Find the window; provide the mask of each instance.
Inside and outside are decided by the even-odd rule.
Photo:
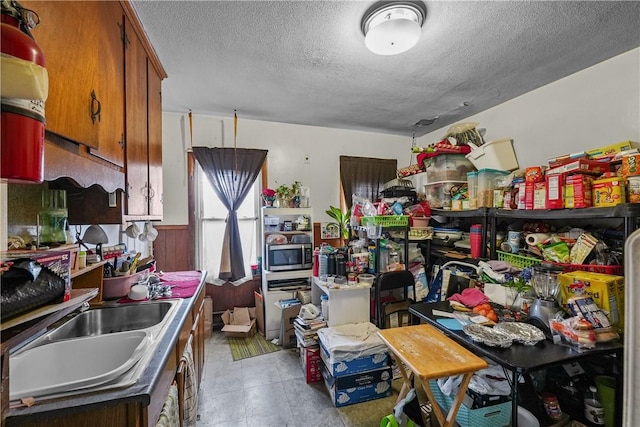
[[[217,196],[203,172],[201,167],[196,163],[197,167],[196,178],[196,233],[197,239],[196,264],[199,269],[208,270],[208,282],[220,282],[219,277],[223,238],[226,225],[227,209]],[[255,264],[261,251],[258,244],[258,226],[260,204],[259,200],[261,179],[260,175],[256,180],[251,190],[238,211],[238,218],[239,230],[242,242],[245,275],[245,280],[251,279],[251,264]]]

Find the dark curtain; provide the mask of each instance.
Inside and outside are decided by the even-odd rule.
[[[352,196],[355,195],[374,201],[378,199],[380,193],[383,189],[385,183],[394,179],[397,177],[397,159],[384,159],[346,156],[340,156],[340,177],[348,209],[352,207]]]
[[[223,280],[235,281],[245,277],[244,262],[236,211],[243,201],[251,188],[262,167],[267,155],[267,150],[233,148],[219,148],[193,147],[194,157],[202,168],[215,192],[228,210],[220,267],[219,278]]]

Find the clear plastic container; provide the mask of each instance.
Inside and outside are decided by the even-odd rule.
[[[468,172],[466,176],[467,176],[468,192],[469,205],[469,209],[477,209],[478,185],[478,174],[477,170],[472,172]]]
[[[425,195],[427,200],[432,208],[451,209],[451,195],[452,189],[466,183],[466,181],[441,181],[439,182],[435,182],[425,185]]]
[[[485,207],[493,207],[493,191],[498,188],[498,180],[509,174],[509,172],[507,171],[491,169],[482,169],[478,171],[477,205],[478,208]]]
[[[472,163],[462,154],[443,154],[430,158],[425,161],[426,169],[427,182],[431,182],[451,180],[456,180],[463,181],[467,179],[467,173],[475,169]]]

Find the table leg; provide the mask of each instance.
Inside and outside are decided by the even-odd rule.
[[[513,374],[512,379],[512,405],[511,426],[514,427],[518,427],[518,382],[519,376],[517,371],[513,369],[512,374]]]
[[[403,379],[403,383],[397,399],[396,404],[405,398],[411,389],[412,387],[413,372],[409,371],[409,374],[404,367],[402,361],[391,352],[390,353],[393,359],[394,359]]]
[[[451,427],[455,425],[457,413],[466,393],[468,385],[474,373],[472,372],[464,374],[463,379],[459,387],[458,391],[446,418],[446,420],[429,385],[427,380],[422,381],[423,388],[431,403],[432,411],[431,413],[435,415],[441,427]]]

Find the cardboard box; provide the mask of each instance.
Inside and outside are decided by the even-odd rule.
[[[586,208],[592,206],[592,183],[594,179],[592,176],[583,174],[577,174],[573,175],[565,176],[564,199],[564,208]]]
[[[312,383],[322,381],[322,376],[320,369],[321,358],[319,345],[305,347],[299,344],[298,345],[298,349],[300,356],[301,365],[305,376],[306,383]]]
[[[303,304],[297,304],[283,308],[281,312],[280,342],[280,344],[283,348],[296,348],[297,339],[295,335],[294,321],[298,315]]]
[[[330,361],[330,354],[321,341],[320,343],[321,356],[329,374],[335,377],[345,376],[358,373],[382,368],[387,366],[388,360],[388,350],[382,353],[378,353],[368,356],[355,358],[351,360],[332,363]]]
[[[640,153],[636,153],[634,154],[626,155],[622,157],[622,161],[621,172],[623,176],[629,176],[640,175]]]
[[[614,155],[619,152],[629,150],[633,148],[639,144],[631,141],[623,141],[621,142],[593,149],[586,152],[588,156],[592,159],[606,158]]]
[[[590,296],[593,300],[607,315],[611,324],[618,328],[622,319],[618,296],[620,285],[620,281],[625,279],[621,276],[582,271],[574,271],[558,275],[558,279],[561,289],[563,306],[567,308],[567,302],[569,298],[581,296]]]
[[[390,396],[392,391],[392,372],[390,367],[367,371],[352,375],[337,377],[332,376],[325,365],[321,363],[321,371],[324,382],[330,394],[332,401],[336,407],[339,407]]]
[[[525,182],[521,184],[520,189],[521,193],[524,188],[524,209],[529,210],[533,210],[534,206],[534,196],[535,182]]]
[[[222,332],[224,332],[226,337],[242,337],[240,338],[252,337],[256,331],[256,316],[254,307],[246,308],[248,307],[234,307],[234,311],[226,310],[221,316],[223,322],[225,326],[222,328]]]
[[[609,162],[592,160],[578,159],[562,165],[558,167],[550,169],[546,171],[546,175],[563,174],[572,172],[575,173],[585,173],[599,175],[609,171]]]
[[[311,290],[298,290],[296,293],[296,297],[299,299],[302,304],[307,304],[312,302]]]
[[[547,190],[546,193],[546,209],[564,209],[564,175],[547,175],[545,178]]]
[[[257,326],[258,330],[261,335],[265,336],[265,322],[264,303],[263,296],[258,292],[254,290],[254,296],[256,315]]]
[[[546,209],[546,203],[547,193],[546,182],[534,182],[534,194],[533,209],[540,210]]]
[[[626,202],[625,179],[622,177],[614,177],[610,178],[606,178],[592,181],[592,191],[593,207],[609,207],[624,203]]]

